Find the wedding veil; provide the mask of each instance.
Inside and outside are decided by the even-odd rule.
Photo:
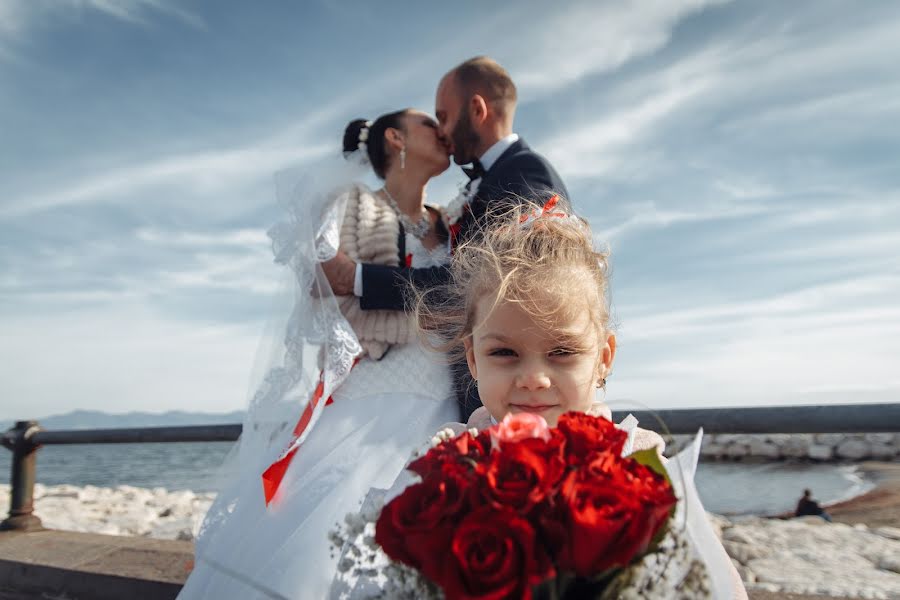
[[[283,310],[271,320],[257,356],[254,380],[241,438],[223,468],[219,492],[200,528],[196,544],[196,569],[185,588],[183,598],[206,597],[226,579],[233,586],[246,585],[248,593],[276,598],[283,597],[260,581],[255,569],[247,566],[247,533],[265,530],[271,520],[263,490],[263,474],[267,468],[301,444],[317,422],[326,400],[347,376],[361,347],[350,325],[343,316],[319,264],[336,254],[347,195],[340,193],[351,184],[365,179],[372,171],[353,154],[348,161],[335,156],[315,164],[281,171],[275,177],[277,199],[285,217],[269,230],[275,262],[285,268],[286,292],[281,294]],[[294,430],[302,414],[308,421],[300,435]],[[321,396],[321,402],[310,404],[314,394]]]

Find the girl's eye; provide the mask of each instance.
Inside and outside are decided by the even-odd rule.
[[[508,348],[497,348],[489,351],[488,354],[490,356],[515,356],[515,352]]]
[[[578,350],[571,348],[556,348],[550,352],[550,356],[569,356],[573,355],[578,354]]]

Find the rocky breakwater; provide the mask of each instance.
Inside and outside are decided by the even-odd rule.
[[[162,488],[149,489],[123,485],[112,488],[64,485],[49,486],[37,484],[35,488],[35,512],[46,528],[73,531],[132,536],[142,536],[161,539],[193,540],[205,514],[215,497],[214,493],[197,493],[190,491],[168,491]],[[0,497],[8,497],[9,485],[0,485]]]
[[[725,548],[735,564],[748,590],[761,590],[780,593],[817,594],[830,596],[861,598],[900,598],[900,529],[891,527],[870,528],[863,524],[829,523],[817,517],[807,517],[789,520],[750,518],[734,521],[711,515],[714,526],[718,528]]]
[[[890,461],[900,456],[900,433],[873,433],[867,434],[721,434],[705,435],[701,449],[703,459],[724,461],[751,458],[768,460],[805,459],[816,461],[850,461],[873,460]]]

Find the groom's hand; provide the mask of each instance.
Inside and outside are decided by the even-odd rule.
[[[354,292],[354,283],[356,267],[356,263],[343,252],[339,251],[334,258],[324,262],[321,265],[325,275],[328,280],[335,295],[352,295]]]

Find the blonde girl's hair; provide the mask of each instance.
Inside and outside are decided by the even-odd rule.
[[[546,205],[524,200],[513,207],[494,211],[482,220],[483,225],[475,234],[455,249],[451,264],[451,279],[446,285],[413,291],[416,319],[423,341],[434,350],[448,354],[451,361],[461,360],[465,352],[464,344],[478,324],[475,319],[486,319],[488,315],[476,315],[476,306],[483,297],[494,295],[494,307],[503,302],[514,302],[536,322],[550,327],[587,309],[593,324],[601,334],[609,329],[608,275],[609,267],[609,252],[595,250],[591,230],[586,221],[573,215],[564,200],[555,195]]]

